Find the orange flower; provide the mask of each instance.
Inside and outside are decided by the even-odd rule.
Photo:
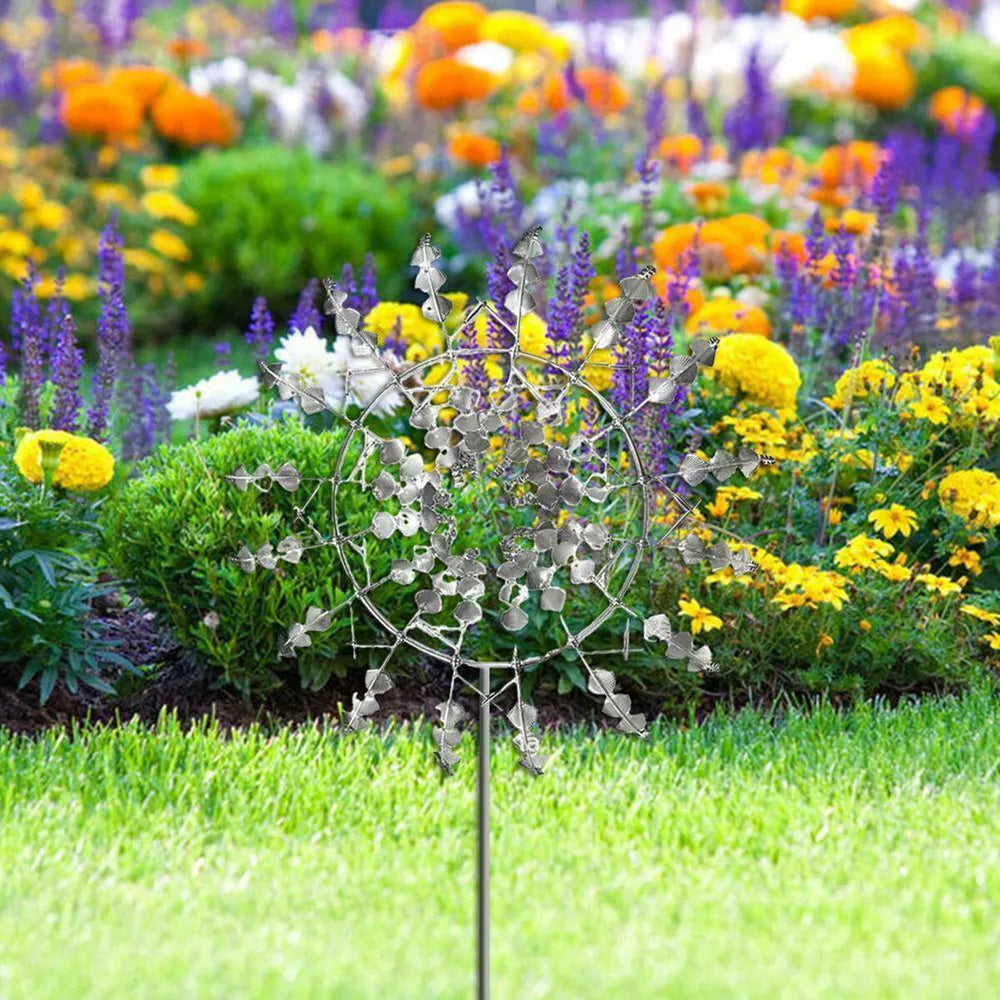
[[[857,100],[869,103],[882,110],[898,110],[907,106],[912,100],[916,90],[916,76],[900,49],[875,34],[862,33],[860,28],[847,33],[846,43],[856,63],[856,72],[851,95]]]
[[[757,273],[763,269],[767,253],[766,239],[771,230],[768,224],[745,212],[724,218],[709,220],[698,227],[690,223],[677,224],[662,231],[654,243],[653,250],[659,268],[678,270],[686,252],[697,250],[702,275],[709,280],[723,280],[735,274]]]
[[[929,109],[930,117],[952,134],[966,134],[975,128],[985,112],[985,105],[981,98],[959,86],[948,86],[937,91],[930,98]]]
[[[854,27],[845,32],[845,40],[849,48],[854,45],[877,44],[886,45],[903,53],[919,47],[927,41],[927,30],[911,17],[904,13],[898,11]]]
[[[772,254],[776,255],[784,253],[801,263],[807,258],[807,252],[804,234],[799,232],[792,232],[773,230],[770,237],[770,246]]]
[[[837,20],[853,12],[856,6],[856,0],[783,0],[782,5],[783,9],[805,20],[824,18],[830,20]]]
[[[695,203],[699,210],[703,212],[710,212],[717,211],[727,200],[729,193],[729,187],[725,182],[707,180],[703,181],[690,183],[686,188],[687,193]]]
[[[469,132],[456,134],[450,141],[448,147],[449,156],[456,162],[477,168],[482,168],[498,161],[502,153],[500,144],[493,138]]]
[[[825,224],[826,231],[838,232],[843,228],[846,232],[855,235],[866,235],[874,225],[876,216],[872,213],[865,212],[855,209],[848,209],[839,216],[832,216],[826,219]]]
[[[424,10],[416,24],[417,29],[424,31],[431,35],[450,53],[464,46],[478,42],[481,22],[486,18],[488,12],[482,5],[468,0],[442,0]]]
[[[622,110],[628,105],[629,97],[628,92],[620,78],[610,70],[598,67],[585,67],[576,72],[576,79],[585,92],[585,103],[592,112],[599,115],[613,114]]]
[[[230,144],[238,133],[239,127],[234,114],[230,108],[210,95],[198,95],[179,84],[168,87],[153,104],[151,114],[153,124],[162,137],[187,147],[213,145],[224,146]]]
[[[146,65],[116,67],[110,71],[108,78],[109,85],[119,88],[132,94],[139,102],[143,109],[147,109],[173,79],[172,75],[162,68]]]
[[[695,134],[679,134],[665,137],[661,141],[658,151],[661,158],[673,166],[682,174],[687,174],[694,163],[701,159],[703,148],[702,140]]]
[[[417,101],[426,108],[441,111],[452,110],[464,103],[485,99],[493,89],[494,79],[489,73],[479,68],[462,64],[451,58],[430,60],[422,66],[416,75],[415,90]]]
[[[180,61],[185,62],[195,58],[206,57],[209,53],[209,49],[203,42],[185,35],[179,35],[167,42],[167,49],[169,53]]]
[[[89,83],[75,86],[64,95],[62,107],[62,119],[67,129],[73,134],[109,137],[121,137],[138,130],[142,122],[142,107],[136,98],[129,92],[101,83]]]
[[[764,150],[755,150],[745,153],[741,160],[739,173],[741,177],[754,179],[763,184],[776,185],[791,181],[796,181],[807,173],[807,168],[803,158],[779,146]]]
[[[742,303],[734,299],[714,298],[707,302],[687,320],[685,327],[687,334],[707,335],[738,333],[757,334],[764,337],[770,337],[771,326],[768,316],[762,309]]]
[[[820,156],[816,165],[816,172],[823,188],[834,189],[841,186],[854,186],[867,190],[875,176],[885,154],[876,143],[860,141],[852,141],[847,143],[827,148]]]
[[[808,200],[836,209],[846,208],[851,202],[851,198],[845,189],[821,187],[814,188],[807,193]]]
[[[585,67],[575,72],[575,80],[584,93],[584,103],[596,115],[607,115],[621,111],[628,105],[629,95],[624,85],[618,76],[611,71],[598,67]],[[573,99],[565,75],[556,71],[548,75],[543,82],[542,91],[544,99],[550,110],[554,112],[562,111],[568,108]]]
[[[669,303],[674,284],[681,280],[675,271],[665,270],[657,270],[652,279],[652,283],[659,296],[664,302]],[[688,316],[695,313],[705,304],[705,296],[698,284],[689,284],[683,295],[683,299],[687,307]]]
[[[542,96],[537,88],[529,88],[521,93],[517,99],[515,106],[516,110],[521,114],[535,117],[541,112],[542,104]]]
[[[40,75],[42,84],[50,89],[66,90],[80,84],[99,82],[101,75],[100,68],[94,63],[85,59],[59,60],[54,66],[42,71]]]

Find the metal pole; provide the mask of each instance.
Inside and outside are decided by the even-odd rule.
[[[478,878],[477,885],[477,972],[478,1000],[489,1000],[490,969],[489,952],[489,834],[490,825],[489,802],[490,766],[490,667],[480,666],[481,696],[480,700],[477,787]]]

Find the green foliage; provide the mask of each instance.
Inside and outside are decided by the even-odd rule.
[[[279,489],[241,493],[224,479],[241,463],[252,469],[264,461],[276,466],[290,459],[304,476],[329,476],[344,436],[342,430],[314,432],[295,419],[265,428],[246,425],[210,438],[161,449],[138,466],[136,478],[127,483],[103,512],[110,563],[128,580],[134,593],[172,625],[180,642],[196,652],[206,665],[245,692],[266,690],[281,683],[281,672],[298,670],[302,686],[319,689],[337,668],[337,649],[350,635],[346,612],[316,646],[301,651],[295,661],[279,661],[276,650],[290,623],[302,620],[308,606],[332,608],[346,597],[346,583],[333,549],[312,551],[296,566],[247,574],[228,559],[245,543],[254,551],[263,543],[276,542],[291,532],[296,498]],[[311,508],[316,529],[329,535],[331,525],[329,506]],[[373,569],[385,573],[388,567],[384,560]]]
[[[391,183],[362,165],[347,160],[334,163],[318,161],[305,150],[267,145],[223,152],[206,152],[184,167],[180,196],[200,214],[198,224],[186,235],[193,253],[191,267],[206,275],[205,293],[200,300],[199,322],[232,322],[234,317],[245,317],[255,295],[265,295],[277,315],[287,315],[293,308],[301,286],[307,278],[338,274],[348,261],[357,269],[362,265],[366,251],[373,252],[380,277],[380,292],[385,299],[398,298],[406,281],[405,266],[422,225],[416,210],[416,193],[408,182],[397,179]]]
[[[38,679],[40,702],[46,702],[58,680],[62,679],[72,694],[83,684],[108,693],[113,690],[101,673],[110,666],[132,670],[132,665],[115,651],[118,641],[107,636],[104,624],[91,614],[91,602],[116,590],[114,585],[98,582],[96,553],[100,542],[93,501],[38,488],[25,481],[8,462],[0,462],[0,593],[0,670],[17,670],[21,688]]]

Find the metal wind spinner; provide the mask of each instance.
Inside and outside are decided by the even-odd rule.
[[[237,488],[297,492],[309,481],[309,495],[294,511],[301,532],[253,551],[244,545],[233,558],[245,571],[297,563],[313,549],[335,548],[351,592],[336,608],[308,608],[304,621],[290,626],[278,655],[292,658],[345,609],[358,605],[387,637],[380,666],[366,671],[364,693],[355,695],[344,727],[350,732],[368,726],[391,682],[386,669],[396,652],[406,646],[451,667],[451,682],[434,731],[437,759],[447,774],[456,766],[464,712],[455,693],[469,687],[478,695],[477,842],[477,1000],[489,998],[489,841],[490,715],[494,701],[513,698],[507,716],[522,766],[541,775],[547,759],[540,753],[536,709],[523,700],[522,672],[563,654],[574,655],[587,675],[587,687],[621,731],[645,737],[646,719],[619,688],[614,672],[596,665],[602,656],[629,657],[631,629],[694,672],[713,668],[710,650],[687,632],[675,632],[665,614],[642,616],[625,602],[643,560],[660,545],[675,545],[685,564],[700,561],[744,575],[755,568],[746,546],[707,545],[697,533],[679,534],[696,510],[670,486],[677,478],[696,486],[711,477],[722,483],[739,471],[747,477],[772,460],[746,447],[705,460],[688,454],[674,475],[654,475],[644,468],[631,428],[646,408],[667,405],[713,361],[718,340],[694,341],[687,356],[675,356],[623,415],[592,384],[616,375],[634,379],[637,368],[619,348],[639,305],[654,298],[651,269],[620,279],[621,296],[607,302],[582,361],[572,363],[530,352],[524,322],[536,305],[531,289],[542,279],[534,262],[544,253],[538,228],[514,243],[508,277],[513,287],[500,307],[480,300],[449,326],[452,303],[441,292],[446,277],[435,265],[441,255],[425,235],[412,256],[424,318],[439,325],[446,350],[417,364],[398,368],[384,359],[342,290],[328,278],[324,311],[334,317],[344,384],[330,387],[260,363],[261,381],[312,414],[326,408],[342,418],[348,430],[330,476],[307,481],[292,464],[237,469],[227,478]],[[460,499],[476,483],[476,519],[491,527],[496,548],[484,552],[469,542],[471,525],[459,522]],[[375,414],[408,407],[408,434],[386,438],[370,425]],[[502,660],[476,657],[475,643],[498,632],[514,642],[510,656]],[[517,640],[535,616],[556,639],[523,656]],[[325,487],[330,492],[332,535],[319,532],[307,509]],[[621,647],[594,651],[587,642],[617,616],[623,624]],[[385,575],[373,574],[369,542],[403,548]],[[581,622],[573,607],[579,598],[603,601],[603,610]],[[395,620],[386,607],[386,594],[406,599],[405,620]],[[662,497],[678,512],[668,524],[656,515]],[[357,417],[345,416],[352,400],[361,408]],[[352,648],[359,652],[352,619]]]
[[[324,312],[332,317],[347,358],[336,406],[327,388],[261,362],[261,381],[312,414],[326,408],[340,416],[348,431],[329,477],[306,481],[291,464],[236,470],[227,478],[237,488],[310,490],[296,512],[298,533],[253,552],[245,546],[232,558],[247,572],[307,558],[315,548],[335,548],[351,594],[333,609],[311,608],[280,645],[279,656],[292,658],[347,607],[359,607],[387,637],[380,666],[366,671],[364,691],[355,695],[344,727],[351,732],[369,726],[380,696],[392,687],[387,666],[405,646],[451,667],[451,682],[434,735],[437,759],[447,773],[457,766],[464,711],[454,698],[463,688],[476,692],[487,727],[492,703],[511,699],[507,716],[522,766],[541,774],[547,759],[539,752],[536,710],[522,698],[523,671],[565,654],[575,656],[586,676],[588,688],[622,732],[646,736],[646,719],[619,688],[614,672],[596,665],[605,657],[628,657],[633,631],[694,672],[713,668],[711,651],[688,632],[674,630],[665,614],[643,617],[625,601],[643,560],[659,546],[674,545],[685,563],[700,561],[744,575],[755,568],[746,546],[706,545],[696,533],[680,534],[696,509],[670,485],[750,475],[772,460],[744,446],[735,454],[719,451],[709,461],[688,454],[673,475],[654,475],[645,469],[630,428],[645,408],[668,405],[713,361],[718,340],[693,341],[688,355],[672,357],[668,371],[649,379],[648,394],[622,414],[591,383],[635,370],[618,348],[638,306],[654,298],[651,267],[620,280],[621,295],[607,302],[582,360],[572,364],[526,350],[524,321],[537,305],[531,289],[541,280],[535,262],[544,252],[539,229],[532,229],[512,246],[511,289],[501,306],[480,300],[470,306],[459,323],[448,322],[453,305],[441,292],[446,277],[436,265],[441,254],[424,235],[412,256],[424,318],[440,326],[445,350],[417,364],[397,367],[384,359],[343,290],[326,278]],[[458,523],[456,497],[473,481],[485,485],[488,499],[476,514],[493,522],[496,551],[467,546],[468,526]],[[390,407],[409,409],[407,438],[381,436],[370,426],[371,417]],[[480,659],[469,651],[475,640],[498,632],[513,639],[513,653],[504,659]],[[534,616],[540,616],[553,640],[546,649],[521,651],[516,640]],[[386,574],[373,579],[371,544],[409,546]],[[324,536],[314,525],[307,507],[328,487],[334,531]],[[623,641],[617,649],[589,650],[586,641],[614,619],[620,620]],[[383,605],[389,592],[413,597],[406,619],[395,620]],[[573,611],[575,594],[602,602],[602,610],[582,624]],[[668,525],[657,517],[657,501],[667,499],[678,514]],[[353,419],[340,412],[354,399],[361,410]],[[378,511],[359,519],[374,498]]]

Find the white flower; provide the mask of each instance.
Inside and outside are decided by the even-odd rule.
[[[511,49],[504,45],[491,41],[485,41],[464,46],[455,53],[455,58],[457,62],[484,70],[496,76],[505,76],[513,66],[514,60],[514,55]]]
[[[482,209],[479,184],[474,180],[469,180],[460,185],[452,191],[440,196],[435,203],[435,214],[440,224],[450,229],[454,229],[457,224],[459,211],[467,218],[477,218],[481,215]],[[489,192],[486,197],[494,202],[494,207],[498,207],[495,202],[496,192]]]
[[[236,369],[215,374],[184,389],[173,392],[167,407],[172,420],[191,419],[195,417],[210,418],[232,413],[254,402],[259,394],[257,378],[253,377],[242,377]]]
[[[350,337],[336,337],[332,351],[327,341],[310,326],[303,331],[294,330],[282,340],[274,355],[281,363],[281,374],[295,377],[302,385],[320,387],[327,406],[336,411],[342,410],[347,402],[367,407],[391,380],[391,376],[378,353],[364,344],[352,342]],[[382,396],[372,410],[373,414],[386,414],[393,411],[400,403],[400,394],[392,389]]]
[[[275,351],[275,358],[281,362],[281,374],[295,376],[304,384],[310,386],[319,384],[320,379],[326,375],[334,365],[335,358],[328,348],[327,341],[311,326],[302,331],[294,329],[280,341],[280,345]]]

